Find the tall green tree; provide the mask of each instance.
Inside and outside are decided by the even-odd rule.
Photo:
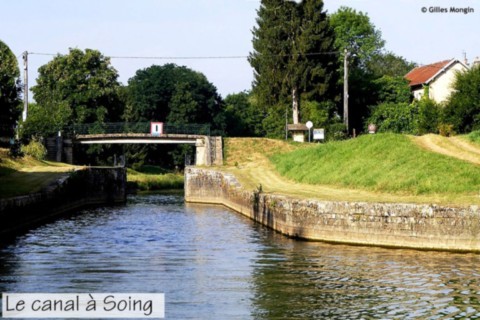
[[[476,130],[480,130],[480,66],[478,65],[465,72],[457,73],[453,86],[453,92],[446,104],[444,112],[444,122],[453,125],[456,132],[463,133],[467,133]]]
[[[120,121],[123,110],[123,104],[119,96],[120,86],[118,80],[118,74],[111,64],[109,59],[96,50],[88,49],[84,50],[76,49],[70,49],[68,54],[55,56],[49,63],[40,67],[36,85],[31,89],[37,104],[31,110],[22,130],[24,137],[28,138],[32,135],[48,136],[58,130],[72,130],[72,124],[95,123],[97,128],[101,128],[103,123]],[[86,147],[77,146],[75,159],[79,163],[101,164],[112,163],[111,158],[114,152],[119,153],[118,146],[98,145],[93,145]]]
[[[401,103],[411,103],[413,99],[413,96],[407,80],[402,76],[393,76],[385,75],[372,81],[372,87],[375,91],[375,98],[377,104],[386,102]]]
[[[377,78],[384,76],[393,77],[403,77],[414,68],[418,65],[413,62],[407,61],[406,59],[391,52],[382,53],[374,54],[371,59],[366,62],[366,67],[369,73],[373,74],[374,77]]]
[[[124,116],[126,121],[161,121],[178,124],[210,124],[213,129],[222,130],[225,124],[223,116],[223,102],[215,87],[202,73],[194,71],[186,67],[173,64],[167,64],[162,66],[155,65],[138,71],[128,82],[127,95],[127,105]]]
[[[302,95],[310,99],[327,99],[331,97],[335,82],[336,57],[332,53],[334,49],[334,35],[323,7],[323,0],[305,0],[297,4],[293,1],[275,0],[262,0],[258,13],[257,25],[253,30],[253,45],[254,51],[250,54],[249,61],[254,70],[254,93],[257,97],[260,105],[265,107],[265,119],[277,119],[284,118],[278,115],[272,118],[273,114],[285,113],[281,105],[291,102],[293,123],[298,123],[300,119],[300,99]],[[284,121],[276,121],[280,126],[284,125]]]
[[[170,124],[182,125],[191,124],[211,124],[212,133],[223,132],[225,128],[225,120],[223,106],[223,102],[214,85],[208,81],[205,75],[183,66],[178,66],[174,64],[166,64],[162,66],[155,65],[138,71],[128,82],[128,87],[124,93],[127,101],[124,115],[124,119],[131,122],[160,121]],[[192,153],[192,149],[184,146],[177,147],[154,145],[146,146],[128,146],[127,155],[136,166],[142,164],[160,164],[167,167],[182,166],[185,156]]]
[[[21,111],[20,105],[21,92],[22,92],[20,80],[20,73],[17,60],[14,54],[6,44],[0,40],[0,137],[13,137],[13,128],[19,118]]]
[[[367,14],[348,7],[343,6],[330,16],[330,21],[335,33],[335,45],[337,49],[342,52],[346,49],[349,53],[348,59],[349,67],[349,128],[353,128],[360,132],[363,128],[363,123],[369,114],[369,110],[368,106],[376,104],[373,82],[377,76],[368,70],[369,63],[373,63],[375,57],[381,55],[385,42],[381,37],[381,33],[370,20]],[[339,73],[344,75],[344,63],[343,65],[344,54],[338,57]],[[338,84],[343,87],[343,76],[339,80]]]
[[[381,31],[375,27],[367,14],[348,7],[343,6],[330,16],[330,21],[335,33],[335,44],[336,48],[342,51],[346,49],[350,52],[349,63],[352,68],[356,67],[365,68],[368,62],[371,62],[375,56],[379,55],[384,48],[385,42],[382,38]],[[343,62],[343,56],[339,58],[339,62]],[[340,64],[343,72],[343,63]]]
[[[58,132],[63,130],[68,124],[71,119],[72,114],[72,110],[68,104],[64,101],[52,103],[42,106],[41,106],[36,103],[29,103],[29,110],[27,119],[20,128],[20,135],[27,139],[33,136],[41,136],[46,137],[51,136],[55,136]]]
[[[263,115],[261,111],[257,106],[253,96],[248,92],[242,92],[228,95],[225,100],[226,135],[233,137],[249,137],[262,136],[265,134],[262,126],[262,121]]]
[[[69,54],[57,56],[47,64],[40,67],[36,86],[32,87],[34,98],[40,108],[52,109],[56,105],[64,105],[71,109],[71,115],[67,124],[82,123],[98,123],[119,121],[124,108],[119,98],[119,89],[118,74],[111,64],[109,58],[104,56],[98,50],[87,49],[83,51],[79,49],[70,49]]]

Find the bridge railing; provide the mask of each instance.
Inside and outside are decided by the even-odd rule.
[[[80,124],[76,124],[72,127],[75,134],[104,134],[127,133],[150,133],[150,122],[124,122],[122,123],[102,123]],[[210,136],[210,124],[172,124],[164,123],[163,128],[163,134],[180,134],[203,135]]]

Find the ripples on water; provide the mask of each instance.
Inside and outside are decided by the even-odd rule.
[[[184,205],[182,197],[173,195],[132,196],[127,206],[92,210],[39,227],[0,247],[0,292],[165,292],[167,319],[410,319],[480,319],[480,255],[459,254],[334,245],[288,239],[262,227],[239,215],[220,207]]]

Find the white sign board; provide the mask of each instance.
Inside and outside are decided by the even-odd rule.
[[[163,123],[161,122],[151,122],[151,127],[150,134],[154,136],[158,136],[163,134]]]
[[[316,140],[324,140],[325,138],[325,129],[313,129],[313,139]]]

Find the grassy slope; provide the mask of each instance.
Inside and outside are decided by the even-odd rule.
[[[22,158],[11,158],[8,154],[8,149],[0,149],[0,198],[5,198],[18,196],[37,192],[44,188],[69,172],[79,167],[62,163],[43,161],[39,161],[27,156]],[[146,166],[140,172],[128,169],[127,180],[137,186],[141,190],[179,189],[183,188],[184,179],[183,175],[179,174],[167,173],[158,167]]]
[[[127,169],[127,181],[134,184],[139,190],[144,191],[160,190],[173,189],[183,189],[184,183],[184,178],[183,174],[175,173],[167,173],[163,170],[157,167],[150,166],[143,168],[142,172],[136,171],[131,169]]]
[[[23,158],[14,159],[8,156],[8,149],[0,149],[0,198],[7,198],[37,192],[39,191],[70,171],[74,170],[75,167],[67,164],[44,161],[39,161],[27,156]]]
[[[369,190],[399,193],[421,194],[444,193],[477,193],[480,185],[480,167],[460,160],[423,150],[412,143],[407,136],[390,134],[366,135],[354,140],[350,140],[339,143],[332,143],[320,146],[314,149],[303,150],[280,156],[275,156],[271,159],[279,172],[289,178],[302,182],[313,184],[333,184],[345,187],[364,188]]]
[[[314,198],[332,200],[433,203],[459,205],[480,203],[478,195],[480,178],[480,167],[457,159],[427,151],[416,145],[408,136],[389,134],[382,135],[367,135],[351,140],[312,146],[298,146],[279,141],[272,143],[265,139],[230,139],[226,141],[227,159],[225,170],[236,174],[242,184],[248,189],[253,189],[260,184],[266,192],[273,192],[297,196],[303,198]],[[265,156],[271,156],[271,163]]]

